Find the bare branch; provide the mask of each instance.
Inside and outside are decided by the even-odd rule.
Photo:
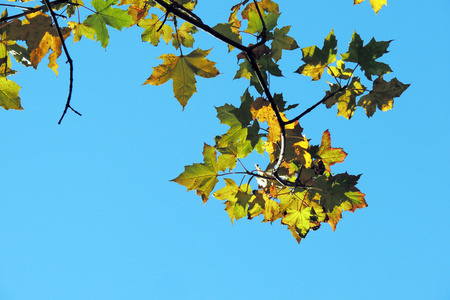
[[[338,90],[327,95],[315,104],[310,107],[307,109],[302,113],[296,117],[286,122],[286,125],[289,124],[293,123],[297,121],[305,115],[312,111],[314,109],[321,104],[338,93],[344,90],[349,86],[346,85],[341,87]]]
[[[64,50],[65,54],[67,58],[67,63],[69,63],[70,69],[69,90],[69,92],[65,107],[62,115],[58,123],[60,125],[68,109],[70,109],[74,112],[80,116],[81,116],[81,114],[71,107],[70,103],[72,94],[73,86],[73,61],[71,58],[65,43],[64,38],[57,20],[57,16],[56,15],[51,7],[51,2],[50,4],[49,0],[44,0],[45,3],[51,15],[53,20]]]

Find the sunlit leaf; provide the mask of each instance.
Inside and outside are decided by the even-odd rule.
[[[175,33],[172,33],[172,44],[177,50],[180,46],[180,44],[186,47],[192,48],[194,43],[193,33],[194,34],[199,31],[198,30],[195,26],[189,23],[185,22],[181,26]]]
[[[142,41],[146,41],[151,43],[152,45],[157,46],[159,43],[161,36],[167,44],[171,41],[173,29],[169,25],[165,24],[159,20],[158,16],[154,14],[151,14],[151,19],[142,19],[138,22],[138,26],[145,29],[141,35]]]
[[[383,5],[386,5],[387,7],[387,0],[370,0],[371,5],[376,14],[377,14],[379,10],[380,10]],[[366,0],[354,0],[354,5],[362,3],[362,2]]]
[[[215,63],[205,58],[211,50],[203,50],[197,49],[186,55],[177,56],[172,54],[165,54],[159,57],[159,58],[164,60],[163,64],[153,68],[153,74],[146,80],[144,84],[161,85],[171,79],[173,80],[173,90],[176,98],[184,108],[190,98],[196,91],[196,85],[195,75],[207,78],[211,78],[216,76],[220,73],[215,67]]]
[[[185,166],[185,171],[172,181],[176,182],[183,186],[187,187],[188,191],[192,190],[196,190],[198,195],[202,197],[203,202],[206,202],[208,199],[210,194],[218,181],[217,177],[218,173],[218,169],[216,152],[214,148],[206,144],[205,143],[203,153],[204,159],[204,163],[197,163],[189,166]]]
[[[247,216],[249,204],[254,197],[251,193],[251,189],[248,184],[244,184],[239,186],[231,179],[225,178],[226,185],[224,188],[220,189],[214,193],[214,198],[221,200],[226,200],[225,204],[226,208],[225,209],[228,213],[232,223],[236,220]]]
[[[334,163],[339,163],[343,162],[348,153],[344,152],[342,148],[332,148],[331,145],[331,140],[330,133],[327,129],[323,134],[322,141],[318,151],[317,154],[322,160],[323,164],[324,164],[327,171],[330,172],[330,166],[336,164]]]
[[[21,104],[20,102],[19,91],[21,88],[19,85],[3,76],[0,76],[0,106],[4,108],[6,110],[13,109],[18,110],[22,110]]]
[[[297,73],[308,76],[311,76],[313,81],[319,80],[328,64],[332,63],[336,60],[337,50],[337,41],[332,30],[328,36],[325,39],[323,48],[321,49],[314,45],[306,48],[302,48],[303,57],[302,59],[305,63],[296,70]]]
[[[124,10],[117,8],[111,6],[117,4],[117,0],[94,0],[91,2],[95,10],[94,14],[90,15],[84,20],[83,24],[94,29],[96,33],[96,39],[101,42],[102,47],[106,48],[109,42],[109,35],[108,30],[106,26],[107,25],[118,30],[120,30],[125,27],[131,26],[133,24],[133,20],[131,16]]]
[[[336,115],[345,117],[347,119],[351,119],[357,106],[356,103],[356,98],[364,93],[366,89],[360,82],[359,77],[354,77],[348,87],[342,91],[327,99],[324,103],[328,108],[332,107],[337,102],[338,114]],[[338,85],[334,85],[334,83],[331,87],[331,91],[327,91],[327,95],[339,89],[341,87]]]

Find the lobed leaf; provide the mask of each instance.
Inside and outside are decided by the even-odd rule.
[[[381,76],[388,73],[392,72],[391,68],[387,64],[375,61],[384,54],[389,52],[387,50],[391,41],[383,41],[377,42],[373,37],[367,45],[363,46],[363,41],[359,35],[355,31],[352,36],[352,39],[349,45],[349,51],[341,55],[342,60],[357,63],[365,73],[365,76],[370,80],[372,80],[372,75],[376,75]]]
[[[291,37],[286,34],[290,31],[290,26],[286,26],[280,29],[275,28],[274,33],[269,33],[266,39],[272,40],[271,49],[271,55],[275,62],[281,59],[282,54],[282,50],[293,50],[299,48],[296,41]]]
[[[218,181],[217,177],[219,168],[217,162],[216,152],[214,148],[206,144],[205,143],[203,153],[204,159],[204,163],[197,163],[189,166],[185,166],[185,171],[176,178],[171,180],[180,184],[186,187],[188,191],[193,190],[197,190],[197,195],[201,196],[204,203],[208,200],[210,194]]]
[[[356,98],[364,93],[366,89],[360,82],[359,77],[354,77],[348,87],[344,90],[327,99],[324,103],[328,108],[332,107],[333,105],[337,103],[338,112],[337,116],[342,116],[347,119],[351,119],[357,106],[356,103]],[[331,86],[331,91],[327,91],[327,95],[338,90],[341,86],[333,83]]]
[[[317,153],[317,154],[321,159],[327,171],[330,172],[330,166],[336,164],[334,163],[339,163],[343,162],[348,153],[344,152],[342,148],[332,148],[331,145],[331,140],[330,133],[327,129],[323,134],[321,144]]]
[[[198,30],[194,25],[184,22],[181,26],[176,32],[172,34],[172,45],[177,49],[182,45],[186,47],[192,48],[194,43],[194,41],[193,34],[199,31]]]
[[[131,26],[133,23],[133,18],[124,10],[117,8],[111,6],[117,4],[117,0],[93,0],[91,3],[95,10],[94,14],[90,15],[84,20],[83,24],[95,30],[96,36],[97,41],[101,42],[102,47],[106,48],[109,43],[109,35],[108,30],[106,26],[107,25],[120,31],[122,28]]]
[[[156,14],[151,14],[151,19],[142,19],[138,22],[138,26],[145,29],[141,35],[142,41],[146,41],[151,43],[152,45],[157,46],[162,36],[167,45],[171,41],[173,32],[172,28],[168,25],[161,22]]]
[[[29,52],[29,61],[34,68],[36,68],[43,58],[52,50],[52,52],[49,56],[49,62],[48,66],[58,75],[56,59],[62,54],[62,44],[57,31],[53,25],[53,22],[51,17],[40,12],[36,12],[27,15],[25,20],[21,21],[17,19],[3,27],[1,30],[5,38],[10,41],[21,40],[25,41],[27,45],[27,51],[22,51],[25,61],[26,63],[28,58],[27,56]],[[68,37],[72,29],[65,27],[60,29],[64,39]]]
[[[207,78],[211,78],[217,76],[220,72],[214,67],[215,63],[205,58],[211,50],[205,50],[197,49],[185,56],[184,55],[178,56],[171,54],[164,54],[158,58],[163,59],[163,64],[153,68],[153,74],[146,80],[144,84],[161,85],[172,78],[174,94],[176,98],[182,106],[184,108],[191,97],[196,91],[195,81],[195,75]]]
[[[373,90],[369,94],[362,96],[358,102],[358,106],[365,108],[366,114],[369,118],[375,113],[377,106],[380,111],[386,111],[392,109],[394,101],[393,98],[398,97],[411,85],[409,84],[404,84],[399,81],[395,77],[387,83],[380,75],[373,83]]]
[[[307,47],[302,49],[303,58],[302,59],[305,63],[294,72],[307,76],[311,76],[312,80],[316,81],[320,79],[325,69],[328,65],[332,63],[336,60],[337,50],[337,41],[334,34],[333,29],[325,39],[323,48],[321,49],[314,45],[314,46]]]

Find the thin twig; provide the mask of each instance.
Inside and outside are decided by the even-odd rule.
[[[286,125],[289,124],[293,123],[297,121],[305,115],[312,111],[315,108],[324,102],[338,93],[344,90],[349,86],[346,85],[344,86],[343,86],[336,91],[329,94],[323,98],[315,104],[296,117],[290,120],[285,123]]]
[[[14,20],[23,17],[27,15],[35,12],[40,11],[48,7],[47,4],[45,5],[39,6],[34,8],[30,8],[26,10],[28,11],[22,13],[10,16],[3,18],[0,19],[0,22],[3,23],[3,22],[8,23],[5,21]],[[55,0],[57,1],[50,2],[49,1],[50,5],[55,5],[68,2],[68,0]],[[6,24],[2,24],[0,27],[0,28],[5,25]],[[48,1],[43,0],[47,3]]]
[[[61,124],[62,121],[69,108],[74,112],[80,116],[82,115],[77,111],[71,107],[70,103],[72,94],[73,86],[73,61],[71,58],[65,43],[64,38],[57,20],[57,16],[56,15],[51,7],[49,0],[44,0],[45,4],[46,4],[51,15],[53,20],[64,50],[65,54],[67,58],[67,62],[65,63],[69,63],[70,69],[69,90],[68,96],[64,110],[60,119],[57,124]]]

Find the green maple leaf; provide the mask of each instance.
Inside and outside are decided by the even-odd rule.
[[[161,22],[156,14],[151,14],[151,19],[142,19],[138,21],[138,26],[145,29],[141,36],[143,41],[149,41],[152,45],[157,46],[162,36],[167,45],[172,38],[172,34],[173,30],[170,26]]]
[[[254,87],[259,92],[257,93],[263,94],[264,91],[260,83],[256,74],[253,69],[251,64],[248,60],[244,60],[239,66],[239,69],[236,73],[234,79],[243,78],[250,79],[250,85]],[[275,76],[279,77],[283,76],[279,67],[272,59],[269,54],[265,54],[260,57],[257,61],[258,66],[262,72],[262,76],[267,83],[267,72]]]
[[[204,158],[204,163],[197,163],[189,166],[185,166],[185,171],[176,178],[171,180],[180,184],[186,187],[188,191],[192,190],[196,190],[198,195],[202,197],[204,204],[208,199],[210,194],[218,181],[217,177],[218,175],[218,167],[216,153],[215,149],[205,143],[203,152]]]
[[[228,213],[232,223],[236,220],[247,216],[249,205],[255,197],[251,193],[251,189],[248,184],[244,184],[239,186],[231,179],[225,178],[226,186],[219,190],[214,193],[214,197],[219,200],[226,200],[225,204],[226,208],[225,209]]]
[[[348,153],[344,152],[342,148],[332,148],[331,145],[331,140],[330,133],[327,129],[323,134],[321,144],[318,150],[317,155],[321,158],[324,165],[327,171],[330,172],[330,166],[336,164],[334,163],[339,163],[343,162]]]
[[[335,175],[322,175],[317,178],[314,183],[314,187],[319,189],[315,192],[320,195],[320,204],[324,209],[328,217],[328,222],[331,226],[334,231],[337,224],[342,217],[342,211],[349,211],[353,212],[358,208],[368,207],[364,197],[365,195],[362,193],[355,187],[361,175],[354,176],[347,173]]]
[[[230,129],[223,135],[217,138],[216,139],[216,147],[220,149],[221,148],[227,148],[231,144],[236,143],[241,140],[245,140],[247,136],[247,128],[242,126],[242,125],[236,117],[232,112],[237,109],[233,105],[225,104],[226,105],[216,108],[217,112],[217,116],[221,121],[222,124],[226,124],[230,126]]]
[[[254,98],[246,91],[241,99],[241,105],[238,109],[232,105],[226,104],[220,107],[216,108],[218,114],[217,115],[222,124],[230,125],[230,129],[224,134],[215,138],[217,150],[224,154],[228,154],[232,155],[236,158],[243,158],[250,154],[260,144],[262,144],[261,136],[259,133],[259,123],[255,122],[250,126],[249,126],[253,118],[250,112],[250,108]],[[259,147],[257,150],[260,151]]]
[[[279,211],[283,213],[284,216],[281,221],[284,224],[288,225],[288,228],[291,232],[298,242],[308,234],[309,230],[317,226],[326,219],[326,215],[322,206],[317,203],[317,201],[311,201],[309,193],[305,191],[294,193],[283,193],[280,197]]]
[[[83,24],[94,29],[96,34],[96,39],[101,42],[102,47],[106,48],[109,42],[109,35],[108,30],[106,26],[107,25],[118,30],[120,30],[125,27],[131,26],[133,23],[132,17],[125,11],[121,9],[110,7],[113,5],[117,4],[117,0],[93,0],[91,3],[96,11],[95,14],[90,15],[84,20]]]
[[[377,106],[380,111],[386,111],[392,109],[394,101],[393,98],[398,97],[411,85],[409,84],[404,84],[397,80],[397,78],[393,78],[391,81],[387,82],[380,75],[373,83],[373,89],[368,95],[362,96],[358,102],[358,106],[365,108],[367,117],[371,117],[375,113]]]
[[[365,76],[370,80],[372,80],[372,75],[376,75],[380,76],[392,72],[391,68],[387,64],[375,61],[384,54],[389,52],[387,50],[391,41],[383,41],[377,42],[373,37],[367,45],[363,46],[363,41],[359,35],[355,31],[352,36],[352,39],[349,45],[349,51],[341,55],[342,60],[351,62],[358,63],[363,71],[365,72]]]
[[[277,62],[280,58],[281,60],[282,50],[293,50],[299,48],[297,42],[291,37],[286,35],[290,31],[290,26],[286,26],[280,29],[275,28],[274,33],[269,33],[266,39],[272,39],[271,50],[271,57]]]
[[[211,50],[206,50],[196,49],[189,54],[178,56],[171,54],[164,54],[158,58],[163,59],[163,64],[153,68],[153,74],[146,80],[144,84],[160,85],[172,79],[173,83],[173,88],[175,97],[184,108],[190,98],[196,91],[196,85],[195,75],[207,78],[211,78],[216,76],[220,73],[215,67],[215,62],[210,61],[205,58]]]
[[[218,158],[218,170],[224,172],[228,168],[230,171],[235,168],[237,160],[237,159],[236,155],[232,154],[221,154]]]
[[[255,10],[250,10],[248,13],[248,28],[244,31],[251,34],[257,33],[261,33],[263,30],[263,24],[260,17],[258,12]],[[282,14],[280,13],[269,13],[264,15],[263,14],[263,19],[266,26],[267,31],[271,31],[272,29],[276,27],[278,18]]]
[[[23,108],[21,106],[20,102],[19,91],[21,87],[19,85],[3,76],[0,76],[0,106],[4,108],[6,110],[13,109],[18,110],[22,110]]]
[[[294,72],[304,75],[312,77],[312,80],[316,81],[320,79],[323,73],[325,68],[336,60],[337,50],[337,41],[334,34],[333,29],[325,39],[323,48],[321,49],[314,45],[314,46],[307,47],[302,49],[303,56],[302,60],[306,63],[300,67]]]
[[[242,44],[242,38],[240,34],[239,33],[239,28],[238,28],[232,23],[220,23],[211,28],[214,30],[233,41],[239,44]],[[233,47],[229,45],[229,51],[233,50],[234,47]]]

